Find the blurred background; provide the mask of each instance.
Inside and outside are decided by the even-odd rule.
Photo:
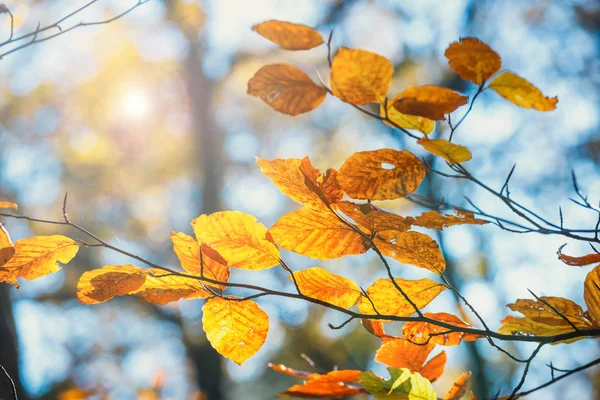
[[[315,78],[328,75],[326,46],[303,52],[286,52],[251,31],[251,25],[273,18],[311,25],[326,37],[334,28],[333,45],[366,49],[388,57],[396,68],[390,96],[409,85],[436,84],[473,94],[476,88],[458,78],[448,67],[442,51],[460,37],[475,36],[488,43],[503,57],[503,68],[515,71],[549,95],[560,97],[557,111],[544,113],[517,108],[493,93],[484,93],[454,139],[472,150],[474,159],[465,165],[478,177],[498,190],[515,162],[517,166],[511,181],[512,196],[557,223],[562,205],[566,227],[593,228],[596,216],[571,204],[571,168],[594,204],[600,194],[600,99],[600,5],[594,0],[545,1],[509,0],[396,1],[392,0],[263,0],[151,1],[109,25],[80,28],[53,40],[17,52],[0,60],[0,198],[17,202],[25,215],[59,220],[64,192],[69,191],[71,219],[115,245],[166,266],[177,266],[169,237],[170,231],[192,232],[189,222],[199,215],[229,208],[253,214],[268,227],[281,215],[297,207],[260,173],[254,157],[271,159],[309,156],[318,168],[339,167],[352,152],[389,147],[426,155],[414,142],[330,96],[316,111],[294,118],[277,113],[260,100],[246,95],[247,80],[264,64],[288,61]],[[334,332],[326,324],[343,322],[343,316],[296,301],[264,297],[258,301],[272,319],[266,345],[241,367],[220,358],[208,345],[201,324],[202,300],[187,300],[159,307],[124,298],[91,307],[77,303],[74,286],[84,270],[134,261],[103,249],[81,249],[75,260],[59,272],[16,288],[0,283],[0,360],[17,380],[22,399],[66,399],[71,387],[98,391],[95,398],[132,399],[158,383],[163,399],[270,399],[299,380],[267,370],[268,361],[300,369],[311,369],[301,355],[306,353],[320,368],[369,368],[385,376],[384,368],[372,361],[379,343],[356,322]],[[480,227],[452,227],[441,234],[433,232],[448,260],[450,277],[495,330],[509,311],[504,305],[530,294],[570,297],[581,305],[585,270],[564,266],[555,255],[564,238],[511,234],[489,225]],[[483,399],[510,392],[519,379],[522,368],[482,341],[449,348],[445,375],[435,385],[443,394],[463,370],[474,371],[474,390]],[[600,355],[598,341],[588,340],[544,348],[533,364],[525,390],[550,379],[548,362],[559,368],[574,368]],[[58,20],[87,2],[79,0],[4,0],[15,17],[15,32],[26,33]],[[353,279],[365,287],[384,274],[372,253],[328,262],[307,259],[288,252],[283,255],[293,269],[320,266]],[[464,194],[488,212],[512,218],[500,204],[470,184],[429,176],[419,193],[465,206]],[[600,369],[591,369],[536,393],[531,399],[600,398]],[[102,0],[60,26],[108,18],[137,3],[133,0]],[[285,272],[277,268],[261,272],[233,271],[231,280],[292,289]],[[50,226],[4,219],[13,240],[40,234],[65,234],[77,238],[77,233]],[[455,298],[445,292],[426,310],[457,312]],[[393,262],[395,276],[412,278],[429,277],[427,272]],[[402,200],[381,205],[405,216],[423,211]],[[568,243],[568,254],[588,254],[587,243]],[[0,40],[9,35],[9,15],[2,14]],[[508,349],[526,358],[533,347],[507,345]],[[435,135],[448,135],[445,125],[439,123]]]

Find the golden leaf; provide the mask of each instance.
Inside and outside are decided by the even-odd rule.
[[[374,239],[374,243],[382,254],[393,258],[401,263],[413,265],[417,267],[427,269],[437,274],[441,274],[446,269],[446,263],[442,253],[437,242],[428,235],[418,232],[411,231],[409,232],[390,232],[384,235],[380,235]]]
[[[318,46],[324,43],[323,39],[319,33],[314,29],[305,25],[282,21],[274,20],[270,20],[253,26],[252,30],[274,43],[287,50],[307,50]]]
[[[471,372],[466,372],[461,374],[453,384],[451,388],[447,393],[444,398],[444,400],[459,400],[466,394],[472,374]]]
[[[460,77],[479,85],[486,81],[500,69],[502,64],[500,56],[486,44],[475,38],[467,37],[451,44],[446,50],[444,54],[448,60],[449,65]]]
[[[385,124],[393,127],[398,126],[402,128],[417,130],[427,135],[431,133],[435,128],[435,121],[424,117],[400,113],[394,106],[400,95],[401,94],[397,94],[392,101],[387,101],[387,114],[385,103],[380,104],[380,116],[385,119],[386,118],[393,122],[393,123],[383,120],[382,122]]]
[[[540,90],[526,80],[511,72],[506,71],[501,74],[490,83],[489,88],[495,91],[500,95],[512,103],[518,106],[529,109],[533,108],[539,111],[550,111],[555,109],[558,102],[557,97],[545,97]]]
[[[470,152],[466,147],[452,143],[444,139],[428,139],[427,137],[423,137],[416,142],[424,147],[429,152],[442,157],[451,164],[455,164],[465,162],[471,160],[472,156]]]
[[[386,400],[437,400],[436,394],[429,380],[417,373],[411,373],[409,369],[388,367],[388,371],[392,379],[386,380],[377,376],[370,370],[359,375],[360,382],[371,395],[377,399]]]
[[[384,102],[393,74],[393,67],[391,62],[387,58],[372,52],[362,50],[340,47],[333,59],[330,77],[330,82],[332,93],[343,101],[356,105],[363,105],[369,103]]]
[[[334,204],[334,208],[352,221],[354,221],[362,231],[371,237],[379,233],[383,233],[388,231],[401,232],[409,230],[414,220],[412,217],[404,217],[388,212],[369,203],[359,204],[344,201]]]
[[[375,313],[371,300],[379,314],[403,317],[410,316],[416,312],[413,307],[397,289],[390,279],[382,279],[375,280],[373,285],[369,286],[366,291],[371,301],[364,297],[360,301],[358,305],[359,311],[363,314],[374,315]],[[446,287],[441,284],[426,278],[417,280],[407,280],[399,278],[395,278],[396,283],[419,309],[423,308],[439,295]]]
[[[77,297],[79,301],[85,304],[95,304],[107,301],[115,297],[130,294],[140,288],[145,282],[147,275],[145,270],[131,265],[121,265],[117,266],[109,265],[98,269],[87,271],[81,276],[77,285]]]
[[[33,280],[58,271],[62,268],[60,264],[67,264],[77,253],[79,246],[75,241],[67,237],[58,235],[52,236],[40,236],[19,240],[14,243],[15,254],[0,269],[0,282],[7,282],[19,286],[16,278],[24,278],[29,280]]]
[[[413,224],[419,226],[432,229],[441,230],[444,228],[456,225],[468,224],[475,225],[481,225],[489,223],[487,221],[475,218],[473,213],[465,211],[456,210],[456,215],[451,215],[443,214],[437,211],[428,211],[424,212],[419,216],[414,219]]]
[[[234,266],[241,269],[254,270],[260,270],[270,268],[279,264],[279,251],[277,247],[267,236],[267,230],[265,226],[258,222],[254,216],[238,211],[224,211],[206,215],[202,215],[191,222],[198,241],[207,245],[217,251],[227,261],[229,266]]]
[[[296,67],[283,63],[277,63],[264,66],[257,71],[248,83],[247,94],[259,97],[274,109],[285,114],[296,116],[300,114],[308,112],[316,108],[325,100],[327,92],[324,88],[314,83],[307,74]]]
[[[346,383],[358,382],[358,377],[363,371],[351,370],[337,370],[324,374],[311,374],[309,379],[301,385],[295,385],[279,395],[279,397],[324,398],[339,398],[356,395],[361,393],[365,393],[365,389],[352,385]]]
[[[323,301],[344,308],[349,308],[356,304],[361,295],[360,287],[352,281],[341,276],[333,274],[321,268],[314,267],[295,272],[293,274],[300,289],[303,295]]]
[[[332,259],[347,255],[353,255],[365,253],[369,247],[361,235],[345,224],[330,212],[321,212],[304,207],[298,210],[291,212],[281,217],[269,231],[276,243],[286,249],[310,257],[320,259]]]
[[[192,274],[201,275],[206,278],[222,282],[226,282],[229,278],[230,274],[229,268],[225,259],[215,250],[205,245],[200,245],[197,240],[185,234],[172,232],[171,237],[173,244],[173,249],[181,263],[183,269]],[[225,286],[207,282],[206,284],[224,289]]]
[[[349,196],[356,199],[389,200],[404,197],[409,193],[413,193],[419,186],[425,176],[425,169],[422,163],[412,153],[403,150],[399,151],[391,149],[379,149],[381,150],[359,152],[355,153],[345,161],[338,173],[338,180],[341,186]]]
[[[395,339],[383,343],[376,355],[375,360],[387,366],[399,368],[406,368],[421,375],[432,382],[438,379],[443,374],[446,359],[445,352],[443,351],[426,363],[427,358],[435,347],[433,344],[417,345],[410,342],[404,339]]]
[[[395,96],[393,105],[399,113],[424,117],[433,120],[445,120],[445,114],[449,114],[461,106],[468,102],[468,97],[449,89],[432,85],[426,85],[417,87],[410,86],[403,92]]]
[[[0,208],[9,208],[18,209],[18,205],[16,203],[0,201]]]
[[[588,308],[588,314],[595,327],[600,327],[600,266],[596,266],[593,270],[588,273],[584,282],[584,299]]]
[[[2,224],[0,222],[0,267],[7,263],[14,255],[16,251],[15,250],[13,242],[11,240],[10,236]],[[0,268],[0,277],[2,271]]]
[[[566,245],[564,245],[559,248],[558,253],[558,258],[566,264],[572,266],[583,266],[595,263],[600,263],[600,254],[594,253],[579,257],[569,256],[562,253],[562,248]]]
[[[269,329],[269,320],[267,314],[252,300],[241,301],[214,297],[207,301],[203,308],[203,327],[209,341],[218,353],[240,365],[258,351],[264,343]]]
[[[163,305],[175,301],[183,299],[204,298],[211,296],[211,293],[207,292],[199,281],[194,279],[170,274],[168,272],[158,269],[151,269],[146,271],[147,275],[144,284],[134,291],[130,293],[137,296],[141,300],[150,303]]]
[[[484,337],[479,335],[471,334],[460,332],[451,332],[443,335],[440,333],[448,331],[448,329],[440,326],[424,322],[406,322],[403,327],[402,333],[402,337],[414,343],[421,344],[427,343],[448,346],[458,345],[463,340],[468,341],[472,341]],[[425,313],[424,316],[435,320],[448,323],[457,326],[467,328],[472,328],[472,326],[466,323],[456,316],[448,313]]]
[[[327,205],[339,201],[343,196],[343,192],[337,180],[337,171],[330,168],[324,176],[317,169],[313,167],[308,157],[301,159],[278,159],[271,161],[258,158],[257,162],[263,174],[269,177],[278,188],[286,195],[295,201],[308,207],[315,209],[327,210]]]

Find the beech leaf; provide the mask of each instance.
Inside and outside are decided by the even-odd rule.
[[[323,39],[319,33],[314,29],[305,25],[283,21],[273,20],[269,20],[253,26],[252,30],[274,43],[287,50],[307,50],[318,46],[324,43]]]
[[[479,85],[486,81],[500,69],[502,65],[501,58],[497,53],[486,44],[476,38],[469,37],[462,38],[457,42],[452,43],[446,50],[444,54],[448,60],[449,65],[460,77]]]
[[[490,83],[489,88],[495,91],[501,96],[518,106],[529,109],[533,108],[539,111],[550,111],[555,109],[558,102],[557,97],[545,97],[539,89],[523,78],[511,72],[506,71],[499,75]]]

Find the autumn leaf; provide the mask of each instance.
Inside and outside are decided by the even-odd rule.
[[[285,114],[296,116],[300,114],[308,112],[316,108],[325,100],[327,92],[323,87],[315,84],[308,75],[296,67],[283,63],[277,63],[264,66],[257,71],[248,83],[247,94],[259,97],[274,109]]]
[[[323,39],[317,31],[310,27],[300,24],[275,20],[270,20],[253,26],[252,30],[274,43],[287,50],[307,50],[318,46],[324,43]]]
[[[386,334],[384,327],[384,321],[371,319],[361,318],[361,322],[363,326],[368,332],[377,337],[381,338],[382,341],[397,339],[397,337],[390,335]]]
[[[140,288],[145,282],[147,275],[145,270],[131,265],[122,265],[116,266],[112,265],[108,265],[101,268],[87,271],[81,276],[77,285],[77,297],[79,301],[85,304],[96,304],[110,300],[115,297],[130,294]]]
[[[473,341],[483,336],[456,331],[444,334],[440,334],[449,331],[449,329],[425,322],[417,321],[409,321],[404,324],[402,331],[402,337],[415,343],[420,344],[428,343],[446,346],[452,346],[460,344],[461,340],[469,341]],[[448,313],[425,313],[424,316],[428,318],[447,323],[460,327],[469,328],[474,328],[456,316]]]
[[[455,164],[465,162],[471,160],[472,156],[470,152],[466,147],[452,143],[444,139],[430,139],[426,137],[423,137],[416,142],[424,147],[429,152],[442,157],[451,164]]]
[[[0,201],[0,208],[7,208],[18,209],[18,205],[16,203]]]
[[[337,370],[324,374],[313,374],[309,375],[309,379],[302,384],[293,386],[278,396],[280,397],[325,398],[339,398],[364,393],[364,389],[347,383],[358,382],[358,378],[362,371],[354,370]]]
[[[437,274],[441,274],[446,269],[446,263],[442,253],[437,242],[428,235],[418,232],[411,231],[409,232],[390,232],[387,234],[377,236],[374,240],[375,246],[380,250],[383,255],[391,257],[403,264],[409,264],[421,268],[427,269]]]
[[[439,230],[456,225],[470,224],[471,225],[481,225],[489,223],[487,221],[475,218],[473,213],[471,212],[459,210],[455,210],[457,215],[451,215],[443,214],[437,211],[428,211],[424,212],[419,216],[415,218],[411,224],[427,228]]]
[[[171,232],[171,239],[173,243],[173,248],[180,262],[183,269],[192,274],[201,275],[206,278],[222,282],[226,282],[229,278],[230,274],[229,268],[226,261],[217,251],[206,245],[200,245],[197,240],[183,233],[179,233]],[[206,284],[224,289],[225,286],[207,282]]]
[[[449,65],[463,79],[468,80],[478,85],[482,84],[499,70],[502,64],[500,56],[486,44],[475,38],[469,37],[462,38],[457,42],[452,43],[446,50],[444,54],[448,60]]]
[[[449,114],[461,106],[468,102],[468,97],[464,96],[459,93],[446,88],[433,85],[425,85],[417,87],[410,86],[404,91],[394,97],[393,105],[398,112],[411,115],[424,117],[433,120],[445,120],[445,114]]]
[[[404,339],[397,339],[384,342],[377,352],[375,360],[387,366],[399,368],[406,368],[413,372],[419,373],[431,382],[437,380],[443,373],[446,360],[446,353],[443,351],[426,363],[428,357],[435,347],[435,345],[431,344],[420,345],[414,344]]]
[[[213,348],[223,356],[235,362],[240,365],[258,351],[264,343],[269,329],[269,320],[267,315],[252,299],[243,301],[213,297],[206,302],[202,309],[203,313],[202,323],[207,337]]]
[[[257,221],[254,216],[238,211],[223,211],[208,215],[204,214],[192,221],[192,226],[198,241],[207,245],[217,251],[227,261],[229,266],[234,266],[241,269],[254,270],[260,270],[270,268],[279,264],[279,251],[276,245],[269,239],[266,227]]]
[[[584,282],[584,299],[588,308],[588,314],[595,327],[600,327],[600,266],[596,266],[593,270],[588,273]]]
[[[332,93],[343,101],[356,105],[363,105],[369,103],[376,103],[384,101],[393,76],[393,67],[391,62],[387,58],[372,52],[344,47],[340,47],[333,59],[330,76],[330,82]]]
[[[579,257],[570,256],[563,253],[562,254],[562,250],[566,244],[560,247],[557,253],[558,254],[558,258],[566,264],[572,266],[583,266],[595,263],[600,263],[600,253],[594,253]]]
[[[75,241],[67,237],[58,235],[52,236],[40,236],[19,240],[14,243],[15,254],[0,269],[0,282],[7,282],[20,286],[15,278],[24,278],[29,280],[33,280],[58,271],[62,268],[60,264],[67,264],[77,253],[79,246]]]
[[[297,284],[303,295],[329,303],[339,307],[346,308],[352,307],[359,300],[361,293],[359,286],[351,280],[338,275],[333,274],[321,268],[314,267],[306,269],[293,273]]]
[[[417,130],[427,135],[431,133],[435,128],[435,121],[424,117],[400,113],[394,106],[400,95],[401,94],[397,94],[392,101],[388,101],[380,104],[380,117],[383,118],[382,122],[387,125],[394,127],[398,126],[402,128]],[[388,118],[391,122],[386,121]]]
[[[386,380],[377,376],[370,370],[359,375],[360,382],[373,397],[384,400],[437,400],[436,393],[428,380],[417,373],[411,373],[409,369],[388,367],[388,371],[391,378]]]
[[[410,229],[414,220],[412,217],[404,217],[388,212],[369,203],[359,204],[344,201],[334,204],[334,208],[352,221],[354,221],[362,231],[371,237],[379,233],[384,233],[389,231],[398,232],[403,232]]]
[[[444,400],[459,400],[466,394],[472,374],[471,372],[466,372],[461,374],[453,384],[450,390],[445,394]]]
[[[390,279],[385,279],[381,278],[376,280],[373,285],[369,286],[366,291],[370,299],[362,297],[358,305],[359,311],[363,314],[373,315],[375,314],[371,300],[379,314],[390,315],[401,317],[408,317],[416,312],[412,305],[408,302],[395,286]],[[444,290],[446,286],[426,278],[417,280],[407,280],[399,278],[395,278],[396,283],[419,309],[423,308],[428,304]]]
[[[276,372],[282,373],[291,376],[301,378],[309,378],[312,376],[319,375],[319,374],[296,370],[288,367],[282,364],[275,364],[269,363],[268,366],[270,368]]]
[[[285,249],[310,257],[320,259],[332,259],[347,255],[353,255],[365,253],[368,249],[368,245],[360,234],[356,232],[330,212],[321,212],[305,207],[298,210],[291,212],[281,217],[269,231],[276,243]]]
[[[3,225],[0,222],[0,267],[1,267],[9,261],[14,255],[16,251],[15,250],[13,242],[11,240],[10,236]],[[2,269],[0,268],[0,277],[2,274]]]
[[[540,90],[526,80],[515,74],[507,71],[501,74],[490,83],[489,88],[495,91],[500,95],[509,101],[518,106],[529,109],[533,108],[539,111],[550,111],[555,109],[558,101],[557,97],[545,97]]]
[[[295,201],[308,207],[319,210],[327,210],[329,204],[334,203],[342,199],[343,191],[340,186],[337,179],[337,171],[333,169],[329,169],[325,175],[321,174],[317,169],[313,167],[308,157],[301,159],[278,159],[271,161],[263,159],[257,159],[257,163],[264,174],[269,177],[278,188],[286,195]]]
[[[338,180],[341,186],[348,195],[355,199],[386,200],[397,199],[415,191],[425,177],[425,169],[422,163],[411,153],[405,150],[399,151],[392,149],[379,149],[381,150],[359,152],[355,153],[345,161],[338,173]]]
[[[198,280],[180,276],[174,275],[159,269],[151,269],[146,271],[147,275],[143,285],[136,290],[130,293],[137,296],[140,300],[145,302],[162,305],[183,299],[202,298],[207,298],[213,294],[207,292]]]

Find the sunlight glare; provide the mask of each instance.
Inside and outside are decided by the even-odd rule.
[[[150,98],[147,92],[138,88],[132,88],[125,90],[121,98],[120,105],[121,115],[128,120],[135,121],[140,121],[145,119],[150,116],[152,109]]]

